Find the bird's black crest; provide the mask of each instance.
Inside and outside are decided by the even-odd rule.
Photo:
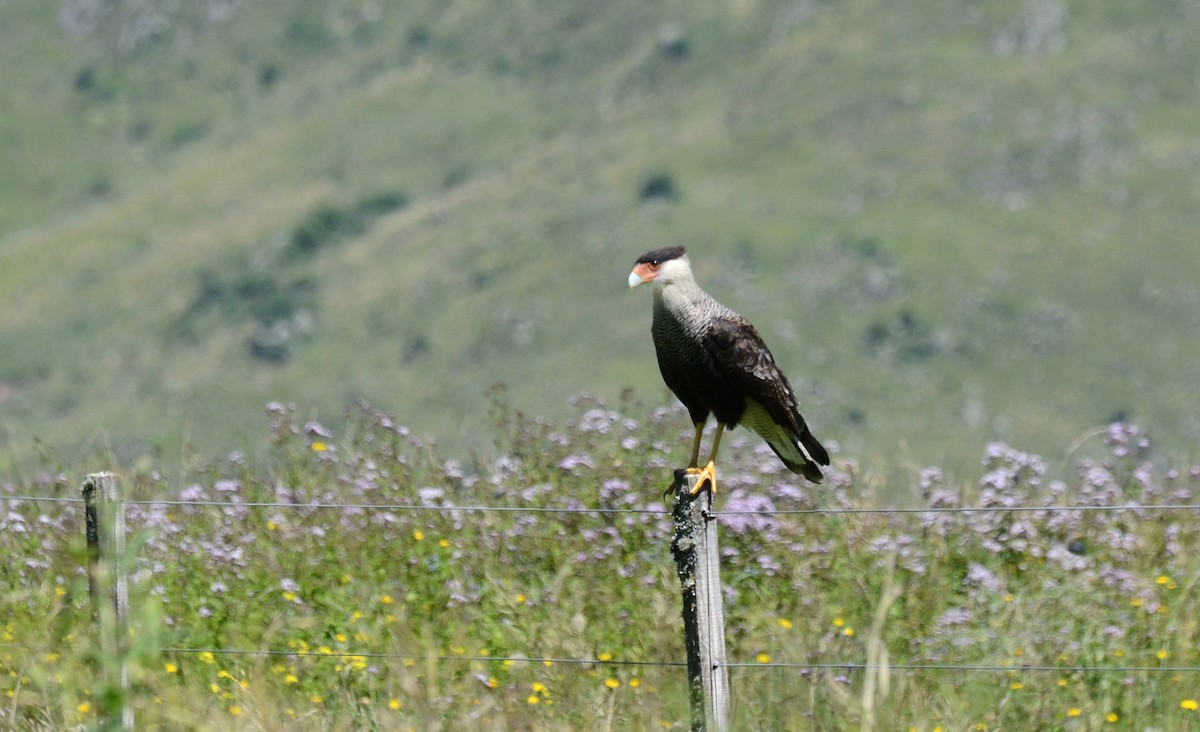
[[[686,249],[681,246],[674,246],[659,249],[646,253],[636,260],[636,264],[655,263],[660,263],[668,260],[680,258],[686,254]]]

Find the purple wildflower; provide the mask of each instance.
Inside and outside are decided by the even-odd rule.
[[[304,430],[307,436],[312,437],[318,437],[324,439],[332,439],[332,433],[331,433],[319,423],[315,421],[310,421],[305,424]]]
[[[749,493],[739,488],[730,493],[723,510],[718,513],[718,521],[736,534],[744,534],[748,532],[762,532],[769,538],[777,538],[778,522],[775,516],[776,507],[770,499],[760,494]]]
[[[964,583],[969,586],[980,587],[991,593],[999,593],[1002,588],[1002,582],[992,571],[977,562],[974,562],[969,566],[967,576]]]
[[[207,500],[207,496],[199,485],[194,484],[183,489],[180,493],[180,500],[188,502]]]
[[[939,628],[947,628],[956,626],[967,625],[972,619],[972,613],[967,608],[959,607],[948,609],[941,613],[935,622]]]
[[[578,467],[582,466],[590,469],[594,468],[594,463],[589,455],[581,453],[577,453],[568,456],[559,462],[558,467],[565,471],[572,472]]]

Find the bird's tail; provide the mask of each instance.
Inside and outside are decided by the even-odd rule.
[[[814,462],[803,458],[796,460],[791,456],[787,455],[774,444],[768,443],[772,448],[781,460],[791,472],[802,475],[811,482],[815,483],[819,483],[823,480],[823,475],[818,465]],[[790,452],[795,453],[794,447]]]
[[[811,482],[818,483],[822,481],[821,465],[829,465],[830,461],[827,451],[806,429],[801,435],[799,440],[794,440],[789,435],[785,440],[781,434],[774,439],[767,439],[767,443],[786,466],[794,473],[802,475]]]
[[[785,465],[794,473],[803,475],[812,482],[817,483],[823,479],[820,466],[831,464],[827,450],[814,437],[798,413],[790,425],[783,421],[776,421],[756,400],[750,399],[742,419],[745,425],[763,438]]]
[[[828,466],[830,463],[830,458],[826,450],[812,434],[805,425],[799,438],[799,442],[810,457],[814,461],[820,465]]]

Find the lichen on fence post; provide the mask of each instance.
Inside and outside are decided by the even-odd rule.
[[[677,469],[672,487],[674,532],[672,548],[683,596],[683,615],[688,667],[693,730],[711,730],[722,732],[729,728],[729,687],[726,660],[722,587],[720,583],[717,526],[712,510],[712,493],[707,489],[694,494],[698,477]]]

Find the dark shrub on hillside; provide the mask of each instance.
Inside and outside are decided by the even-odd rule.
[[[334,242],[342,236],[360,233],[362,228],[356,217],[345,209],[331,205],[324,205],[308,214],[295,229],[292,235],[288,253],[298,257],[309,257],[320,249]]]
[[[240,272],[229,275],[210,269],[200,271],[197,291],[188,307],[171,326],[170,336],[194,341],[215,322],[205,319],[210,312],[216,314],[226,322],[256,321],[262,328],[269,328],[279,323],[294,323],[298,318],[308,322],[314,319],[316,285],[311,279],[295,279],[267,272]],[[292,328],[306,333],[312,328]],[[262,343],[268,343],[270,338],[262,338]],[[254,355],[262,357],[256,350]]]
[[[88,66],[78,72],[74,80],[74,88],[79,92],[91,92],[97,86],[97,75],[94,67]]]
[[[947,344],[943,343],[930,325],[910,311],[905,310],[888,320],[879,320],[867,328],[863,336],[864,344],[872,355],[901,362],[919,361],[946,351]]]
[[[670,22],[660,28],[657,37],[657,45],[663,56],[671,60],[681,60],[689,56],[690,48],[688,38],[681,26]]]
[[[650,177],[642,186],[638,197],[642,202],[657,201],[672,202],[678,200],[679,194],[672,177],[667,174],[660,174]]]
[[[392,191],[372,195],[364,198],[349,208],[333,204],[325,204],[306,215],[294,231],[285,254],[292,258],[305,258],[311,256],[321,249],[342,239],[362,234],[371,226],[376,218],[408,206],[408,195],[402,191]]]
[[[280,73],[278,66],[272,63],[267,63],[260,66],[258,73],[258,84],[261,90],[266,90],[274,86],[279,79]]]
[[[373,195],[361,200],[356,204],[354,212],[356,216],[364,225],[368,225],[377,217],[405,208],[409,203],[408,195],[402,191],[393,191]]]

